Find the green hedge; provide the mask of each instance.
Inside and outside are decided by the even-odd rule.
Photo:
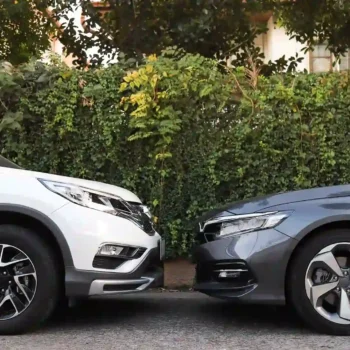
[[[189,54],[177,60],[165,55],[160,57],[149,57],[143,66],[133,71],[119,64],[105,69],[83,71],[73,70],[60,66],[45,66],[39,63],[31,63],[16,70],[5,64],[0,70],[0,152],[16,161],[26,168],[112,183],[134,191],[151,206],[156,217],[158,228],[167,238],[167,257],[189,254],[195,231],[194,223],[197,216],[209,209],[228,202],[262,194],[350,182],[350,94],[348,73],[319,75],[274,76],[270,78],[254,77],[253,73],[241,70],[228,72],[213,61]]]

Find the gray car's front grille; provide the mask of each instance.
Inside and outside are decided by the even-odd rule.
[[[197,241],[199,244],[203,244],[214,241],[219,234],[220,233],[221,223],[217,223],[205,227],[205,231],[203,232],[199,230],[197,231],[199,231],[197,235]],[[200,224],[199,227],[201,226]]]

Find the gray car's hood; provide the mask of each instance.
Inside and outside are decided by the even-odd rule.
[[[229,204],[215,210],[209,212],[202,217],[200,221],[208,219],[213,216],[224,215],[228,213],[240,215],[262,211],[275,206],[283,204],[327,198],[350,196],[350,185],[339,185],[341,186],[324,187],[281,193],[273,194],[254,198]]]

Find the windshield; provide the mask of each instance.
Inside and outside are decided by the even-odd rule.
[[[3,167],[17,169],[22,169],[19,166],[13,163],[7,159],[3,157],[0,154],[0,167]]]

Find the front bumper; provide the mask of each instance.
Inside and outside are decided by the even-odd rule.
[[[161,237],[154,231],[148,233],[143,231],[140,227],[128,219],[83,207],[72,203],[67,204],[51,214],[51,218],[62,232],[70,250],[73,262],[73,266],[65,266],[66,271],[65,278],[66,295],[70,297],[79,297],[110,294],[138,292],[147,288],[161,285],[163,280],[162,257],[163,250]],[[111,257],[99,255],[99,249],[104,245],[115,245],[123,248],[121,255]]]
[[[138,268],[143,262],[145,257],[150,254],[151,250],[158,247],[161,239],[158,233],[148,234],[132,222],[127,219],[80,206],[69,202],[68,204],[51,214],[51,218],[59,228],[64,235],[69,247],[73,262],[73,266],[78,270],[108,272],[128,274]],[[98,249],[104,244],[112,244],[129,247],[138,247],[142,248],[143,253],[135,258],[126,261],[119,265],[111,266],[106,266],[109,264],[101,264],[95,260]]]
[[[290,255],[298,242],[274,229],[269,229],[211,241],[198,246],[194,251],[194,258],[197,264],[196,283],[194,289],[214,297],[234,299],[243,302],[275,304],[285,304],[285,276]],[[231,273],[231,277],[218,277],[221,271],[227,271]]]
[[[160,252],[159,248],[154,248],[149,253],[143,262],[139,266],[137,269],[129,273],[104,272],[86,271],[78,270],[72,267],[66,268],[66,295],[70,297],[76,297],[99,296],[115,294],[140,292],[150,288],[159,287],[163,285],[163,265],[160,256]]]

